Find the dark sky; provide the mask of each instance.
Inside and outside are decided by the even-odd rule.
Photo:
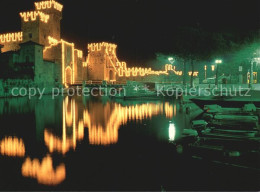
[[[175,29],[181,26],[187,26],[199,23],[202,28],[208,31],[227,31],[234,34],[245,35],[248,31],[259,29],[260,19],[260,0],[245,0],[243,1],[233,0],[154,0],[56,0],[64,4],[63,19],[61,25],[63,39],[70,41],[75,42],[78,47],[86,50],[87,43],[91,42],[108,41],[118,44],[118,54],[120,59],[127,61],[131,65],[135,65],[147,62],[155,58],[155,52],[167,52],[171,51],[171,38]],[[20,21],[19,12],[33,9],[33,0],[6,0],[1,2],[1,15],[0,33],[5,32],[20,30]]]

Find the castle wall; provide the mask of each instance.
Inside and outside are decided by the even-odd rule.
[[[0,34],[0,44],[4,46],[2,49],[2,52],[15,51],[19,50],[20,48],[19,44],[22,42],[23,38],[23,33],[21,32],[14,32],[16,33],[12,33]]]
[[[98,52],[90,52],[88,55],[88,69],[87,67],[88,73],[88,79],[90,80],[97,81],[101,81],[105,79],[105,63],[104,52],[102,51]]]

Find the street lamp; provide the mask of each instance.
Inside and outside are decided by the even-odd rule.
[[[205,81],[207,78],[207,65],[204,66],[205,74]]]
[[[173,57],[169,57],[168,60],[171,64],[173,64],[175,60],[174,59]]]
[[[253,80],[253,66],[254,62],[259,63],[260,62],[260,58],[252,58],[250,64],[251,64],[250,71],[250,79],[249,88],[252,88]]]
[[[218,60],[220,59],[216,60],[215,59],[216,69],[216,75],[215,84],[217,88],[218,85],[218,64],[221,64],[222,62],[222,60]]]

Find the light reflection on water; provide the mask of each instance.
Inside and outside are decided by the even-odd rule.
[[[23,133],[16,137],[10,134],[6,134],[4,128],[0,133],[0,147],[2,156],[10,156],[25,157],[21,166],[21,173],[23,177],[36,179],[39,184],[48,185],[57,185],[63,182],[66,177],[66,167],[64,163],[64,159],[67,152],[76,150],[77,146],[84,141],[94,146],[107,146],[117,144],[119,140],[119,127],[126,126],[130,121],[144,126],[143,122],[150,121],[155,117],[159,117],[164,122],[159,122],[159,126],[156,132],[166,140],[173,141],[179,132],[178,125],[183,125],[184,116],[175,117],[179,115],[177,104],[169,102],[154,102],[121,101],[117,102],[111,101],[93,100],[86,100],[78,97],[74,98],[65,97],[64,99],[60,98],[55,100],[48,99],[27,101],[23,98],[19,99],[12,99],[7,102],[4,100],[0,100],[0,115],[21,114],[33,113],[35,116],[37,143],[43,140],[48,152],[43,152],[40,157],[31,152],[27,152],[26,148],[32,148],[28,139],[24,142],[23,134],[30,135],[29,133]],[[58,166],[54,167],[53,162],[53,154],[55,153],[63,155],[58,161]],[[169,123],[170,120],[175,122]],[[163,123],[166,123],[164,128]]]

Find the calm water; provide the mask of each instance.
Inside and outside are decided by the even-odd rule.
[[[178,154],[173,142],[179,138],[184,128],[189,128],[191,120],[198,115],[198,110],[186,116],[177,102],[161,101],[111,101],[105,98],[86,98],[76,97],[72,98],[66,97],[53,100],[48,96],[41,100],[34,99],[29,101],[25,98],[0,99],[0,190],[152,190],[231,189],[235,190],[244,189],[255,189],[260,186],[257,183],[259,174],[250,170],[214,164],[191,157],[187,155]]]

